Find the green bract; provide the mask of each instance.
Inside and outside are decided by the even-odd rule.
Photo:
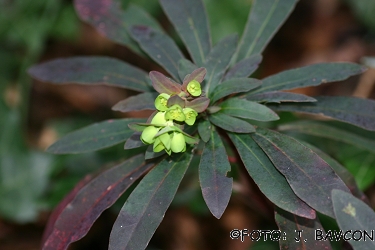
[[[166,111],[168,109],[167,104],[168,100],[170,97],[171,96],[165,93],[163,93],[159,95],[155,100],[155,106],[157,110],[162,111]]]
[[[153,118],[151,121],[151,124],[158,125],[165,125],[167,122],[165,118],[165,112],[158,112]]]
[[[198,114],[194,109],[190,108],[185,108],[184,107],[183,112],[185,116],[185,123],[189,125],[193,125],[195,122],[196,118]]]
[[[154,136],[159,132],[160,128],[157,128],[153,126],[147,126],[149,127],[145,128],[141,135],[141,139],[143,143],[147,144],[151,144],[155,141]]]
[[[189,82],[187,86],[187,90],[191,95],[195,97],[200,96],[202,92],[200,83],[196,80],[193,80]]]
[[[184,152],[186,150],[186,146],[185,139],[183,134],[177,132],[173,132],[173,134],[170,146],[171,146],[171,150],[175,153]]]
[[[168,109],[165,114],[165,119],[168,120],[174,120],[182,122],[185,121],[185,117],[184,113],[182,109],[179,105],[174,105]]]

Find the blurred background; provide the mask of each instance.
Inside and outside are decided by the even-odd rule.
[[[78,19],[71,0],[0,0],[0,246],[0,250],[39,249],[43,230],[51,211],[73,186],[88,173],[97,171],[111,162],[124,156],[123,145],[91,153],[76,155],[53,155],[45,153],[44,149],[64,134],[94,122],[112,118],[126,117],[130,115],[112,111],[111,106],[135,92],[104,86],[88,86],[69,85],[57,86],[32,80],[26,72],[31,65],[51,59],[81,55],[106,55],[124,60],[148,71],[158,68],[154,63],[103,37],[93,28]],[[291,16],[264,51],[264,59],[255,77],[262,78],[283,70],[319,62],[338,61],[348,61],[362,63],[374,68],[369,70],[361,76],[353,77],[344,82],[296,90],[296,92],[312,95],[336,95],[355,96],[375,99],[375,61],[363,57],[375,57],[375,0],[300,0]],[[272,205],[262,197],[254,184],[247,186],[237,185],[229,206],[221,220],[216,220],[209,212],[202,198],[195,171],[190,170],[183,183],[187,188],[177,195],[163,222],[151,241],[149,249],[278,249],[278,242],[249,242],[231,241],[229,235],[230,229],[277,229],[273,219]],[[371,153],[333,142],[323,142],[325,151],[339,160],[355,177],[361,189],[366,191],[372,205],[375,206],[375,155]],[[236,33],[240,35],[245,25],[252,0],[237,0],[225,1],[205,0],[214,43],[228,34]],[[84,239],[72,245],[69,249],[107,249],[110,230],[124,198],[102,215]],[[172,36],[176,36],[156,0],[121,0],[123,8],[132,3],[144,8],[155,17]],[[132,115],[140,116],[141,112]]]

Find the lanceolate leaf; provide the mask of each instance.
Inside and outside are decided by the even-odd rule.
[[[237,98],[231,98],[220,104],[221,110],[220,112],[230,115],[242,118],[255,120],[260,121],[273,121],[279,119],[278,115],[270,109],[263,105],[243,99]]]
[[[230,35],[217,43],[208,56],[205,65],[206,70],[207,68],[207,75],[206,75],[204,88],[206,93],[210,97],[212,91],[220,82],[229,64],[234,52],[237,45],[237,39],[238,41],[237,35]]]
[[[268,156],[275,166],[285,177],[296,195],[304,201],[311,207],[320,212],[334,218],[333,209],[331,199],[331,190],[338,189],[349,192],[349,190],[340,178],[336,174],[328,164],[311,150],[292,138],[274,131],[258,128],[257,133],[252,135],[253,138]]]
[[[133,183],[144,173],[154,165],[153,163],[146,164],[142,155],[138,155],[104,172],[94,179],[81,189],[70,203],[64,209],[55,223],[53,231],[44,244],[43,250],[47,250],[66,249],[70,243],[79,240],[85,235],[102,212],[113,204],[129,186]]]
[[[267,44],[292,11],[297,1],[298,0],[256,0],[252,6],[251,12],[248,18],[246,26],[243,34],[236,54],[237,56],[236,62],[255,54],[261,54]]]
[[[181,86],[168,78],[161,73],[156,71],[151,71],[149,74],[153,86],[155,90],[161,94],[164,93],[171,95],[177,94],[181,92]]]
[[[323,83],[339,81],[345,80],[351,76],[359,74],[365,72],[365,67],[357,64],[351,63],[321,63],[294,69],[288,70],[268,77],[262,80],[263,83],[261,87],[254,91],[253,93],[260,93],[273,91],[278,90],[288,90],[292,89],[305,87],[310,86],[315,86],[319,85]]]
[[[148,243],[164,216],[164,215],[172,200],[192,158],[192,154],[188,152],[180,154],[174,154],[170,157],[165,159],[161,162],[151,171],[145,176],[131,194],[121,210],[113,226],[110,238],[109,250],[134,249],[145,249]]]
[[[210,31],[208,25],[208,20],[206,15],[205,8],[201,0],[159,0],[163,9],[182,39],[188,51],[196,65],[203,66],[206,60],[206,57],[209,53],[211,49],[211,42]]]
[[[279,207],[294,214],[307,218],[314,219],[315,217],[315,211],[294,194],[285,178],[273,165],[267,156],[257,144],[253,140],[250,135],[244,135],[232,133],[228,133],[229,136],[236,148],[247,171],[259,188],[269,200]]]
[[[50,146],[47,150],[47,152],[57,154],[80,153],[98,150],[104,148],[109,147],[122,142],[128,139],[133,133],[133,132],[128,126],[129,123],[140,122],[144,122],[144,119],[117,119],[112,120],[108,120],[90,125],[81,129],[68,134]]]
[[[211,103],[213,103],[222,98],[232,94],[235,94],[249,91],[261,85],[261,81],[251,78],[232,78],[229,80],[225,81],[222,83],[216,86],[211,95]]]
[[[139,44],[142,49],[155,61],[167,70],[176,80],[179,79],[178,72],[178,62],[185,57],[184,56],[175,43],[170,37],[161,32],[152,29],[146,26],[132,26],[129,30],[131,35]]]
[[[111,110],[125,112],[134,111],[149,110],[153,110],[155,109],[155,105],[154,103],[155,99],[158,95],[158,93],[154,92],[145,92],[128,98],[119,102],[111,108],[113,109]]]
[[[268,105],[271,109],[278,111],[283,111],[298,112],[323,115],[330,117],[334,119],[349,123],[368,130],[375,131],[375,101],[367,99],[363,99],[359,98],[351,97],[317,96],[317,103],[291,104]]]
[[[207,109],[208,106],[210,102],[210,99],[206,97],[197,97],[199,98],[195,98],[193,101],[187,102],[186,103],[186,107],[192,108],[193,109],[197,112],[202,112]]]
[[[32,67],[27,71],[31,76],[41,81],[49,82],[57,84],[62,84],[73,83],[89,85],[97,84],[110,85],[134,90],[143,92],[152,90],[150,85],[147,81],[148,76],[146,72],[117,59],[105,57],[72,57],[74,58],[60,59],[47,62]]]
[[[231,195],[233,179],[226,176],[231,169],[225,149],[219,135],[215,130],[211,130],[211,134],[210,139],[204,148],[199,166],[199,178],[203,196],[206,203],[212,214],[219,219],[224,212],[228,204]]]
[[[178,67],[179,71],[178,71],[181,82],[183,81],[186,76],[198,68],[197,66],[190,61],[186,59],[181,59],[178,64]]]
[[[371,152],[375,152],[375,138],[372,140],[366,138],[351,132],[331,126],[323,124],[318,122],[306,121],[293,122],[295,123],[284,124],[278,127],[278,130],[284,131],[288,131],[306,134],[320,137],[327,138],[338,141],[353,145],[359,148],[365,149]]]
[[[242,120],[225,114],[220,112],[217,113],[213,114],[212,113],[209,117],[210,122],[211,122],[215,125],[223,129],[231,132],[242,133],[250,133],[255,132],[255,127],[250,124],[247,122]]]
[[[124,145],[124,149],[126,150],[127,149],[139,148],[140,147],[145,146],[145,145],[141,140],[140,138],[141,134],[140,132],[135,132],[127,140]]]
[[[288,212],[278,208],[275,211],[275,219],[281,233],[281,239],[279,242],[281,250],[297,249],[306,250],[322,249],[327,250],[332,250],[331,246],[328,240],[316,240],[316,234],[325,235],[325,232],[318,218],[312,219],[307,219]]]
[[[332,191],[332,198],[333,206],[337,222],[339,226],[343,233],[343,239],[349,242],[355,250],[370,250],[375,249],[375,243],[373,239],[374,226],[375,222],[375,214],[372,208],[366,204],[349,193],[336,189]]]
[[[120,0],[98,0],[94,1],[88,0],[75,0],[75,7],[77,12],[81,19],[87,22],[96,28],[98,32],[116,42],[127,46],[137,53],[142,54],[136,43],[129,36],[127,32],[127,27],[134,25],[146,25],[155,29],[161,30],[157,22],[146,12],[141,8],[131,5],[126,11],[122,11],[120,7]]]
[[[251,94],[246,95],[246,99],[251,101],[267,103],[271,103],[292,102],[316,102],[316,99],[313,98],[302,94],[278,91],[270,91],[272,92],[267,92],[255,94]]]
[[[257,69],[259,65],[262,60],[262,55],[258,54],[256,54],[244,59],[233,66],[225,75],[225,76],[224,80],[228,80],[232,78],[236,78],[247,77],[251,75]]]

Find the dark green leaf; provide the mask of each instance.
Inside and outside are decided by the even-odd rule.
[[[235,94],[243,92],[247,92],[261,85],[261,81],[251,78],[230,78],[232,79],[223,82],[215,87],[211,95],[211,103],[213,103],[222,98],[232,94]]]
[[[206,110],[210,102],[210,99],[206,97],[199,97],[197,98],[196,98],[192,101],[186,102],[186,107],[192,108],[193,109],[197,112],[200,113]]]
[[[183,81],[186,76],[198,68],[197,66],[190,61],[186,59],[181,59],[178,64],[178,67],[179,71],[178,71],[181,82]]]
[[[278,90],[288,90],[292,89],[305,87],[310,86],[315,86],[319,85],[323,83],[339,81],[345,80],[351,76],[359,74],[364,72],[366,68],[360,65],[352,63],[321,63],[294,69],[288,70],[268,77],[262,80],[263,83],[261,87],[254,91],[253,93],[260,93],[273,91]]]
[[[235,78],[248,77],[257,69],[259,65],[262,60],[262,55],[258,54],[256,54],[242,60],[236,64],[232,67],[230,69],[225,75],[225,76],[224,80],[228,80],[232,78]]]
[[[158,95],[158,93],[154,92],[145,92],[128,98],[119,102],[111,108],[113,109],[111,110],[125,112],[133,111],[150,110],[154,110],[155,108],[155,104],[154,106],[155,99]]]
[[[373,239],[374,226],[375,222],[375,214],[372,208],[367,205],[366,204],[349,193],[334,189],[332,192],[332,198],[333,206],[337,222],[340,228],[344,232],[352,232],[345,235],[351,238],[347,240],[355,250],[371,250],[375,249],[375,243]]]
[[[50,146],[47,150],[47,152],[58,154],[66,154],[70,153],[74,154],[98,150],[104,148],[109,147],[122,142],[128,139],[133,133],[133,132],[128,126],[129,123],[138,122],[143,122],[144,119],[117,119],[112,120],[108,120],[90,125],[81,129],[68,134]]]
[[[206,203],[212,214],[219,219],[224,212],[228,204],[231,195],[233,179],[226,176],[231,169],[225,149],[219,135],[215,130],[211,130],[210,140],[205,144],[199,166],[199,178],[203,196]]]
[[[233,116],[242,118],[255,120],[260,121],[271,121],[278,120],[279,116],[274,112],[270,109],[263,105],[243,99],[237,98],[230,98],[220,104],[221,110],[220,112]]]
[[[156,167],[147,174],[138,185],[131,194],[121,210],[113,226],[110,238],[109,250],[134,249],[145,249],[148,243],[164,216],[164,215],[172,200],[192,158],[192,154],[188,152],[179,154],[175,154],[159,163]]]
[[[310,149],[288,136],[269,130],[258,128],[257,133],[252,135],[253,138],[268,156],[275,166],[285,177],[296,195],[314,209],[322,213],[334,218],[333,209],[331,199],[331,191],[334,189],[339,189],[350,192],[349,190],[340,178],[336,174],[328,164]]]
[[[60,59],[47,62],[32,67],[27,71],[31,76],[41,81],[49,82],[57,84],[65,84],[70,83],[85,84],[89,85],[98,84],[110,85],[134,90],[144,92],[152,89],[147,79],[148,77],[146,72],[117,59],[105,57],[72,57],[74,58]]]
[[[166,152],[164,150],[159,152],[154,152],[153,149],[153,145],[150,145],[147,149],[145,153],[145,160],[148,160],[156,158],[166,154]]]
[[[127,32],[127,27],[134,25],[144,25],[149,26],[155,29],[161,30],[161,29],[157,22],[146,12],[142,8],[132,5],[125,11],[121,10],[120,5],[120,1],[116,0],[98,0],[94,2],[90,0],[75,0],[75,7],[77,12],[81,19],[87,22],[96,28],[99,33],[120,44],[127,46],[137,53],[142,54],[136,43],[130,38]]]
[[[140,147],[145,146],[145,145],[141,140],[140,138],[141,134],[140,132],[134,132],[129,138],[124,145],[124,149],[126,150],[127,149],[139,148]]]
[[[146,26],[132,26],[129,31],[131,35],[139,44],[142,49],[156,62],[160,65],[177,80],[179,79],[178,72],[178,62],[185,57],[184,56],[175,43],[170,37],[161,32],[152,29]]]
[[[206,60],[206,57],[209,53],[211,49],[211,40],[205,8],[201,0],[159,0],[163,9],[182,39],[188,51],[196,65],[203,66]]]
[[[297,249],[300,250],[312,250],[319,249],[330,250],[332,249],[329,241],[321,240],[316,240],[316,234],[321,234],[325,235],[325,232],[318,218],[314,219],[307,219],[288,212],[278,208],[275,211],[275,220],[281,233],[282,240],[279,241],[280,247],[281,250]]]
[[[211,123],[207,120],[202,120],[198,125],[198,131],[201,139],[206,143],[209,141],[211,134]]]
[[[164,93],[171,95],[177,94],[181,92],[181,85],[178,84],[174,82],[165,76],[161,73],[156,71],[151,71],[149,74],[153,86],[155,90],[161,94]]]
[[[285,210],[302,217],[313,219],[315,218],[315,211],[299,198],[293,192],[284,176],[275,168],[267,156],[262,150],[254,141],[250,135],[244,135],[232,133],[227,133],[234,144],[240,156],[243,163],[249,174],[262,192],[268,199],[276,205]]]
[[[67,204],[59,216],[54,225],[54,229],[44,243],[43,250],[66,249],[70,243],[79,240],[85,235],[102,212],[109,207],[144,173],[154,165],[153,163],[146,164],[142,155],[138,155],[104,172],[84,186],[75,196],[74,199]]]
[[[273,91],[269,92],[254,94],[250,94],[246,95],[246,99],[257,102],[271,103],[292,102],[316,102],[316,99],[313,98],[302,94],[278,91]]]
[[[348,131],[334,127],[317,122],[307,121],[301,121],[297,122],[284,124],[278,127],[278,130],[283,131],[288,131],[300,133],[310,135],[327,138],[341,142],[345,143],[350,144],[359,148],[365,149],[371,152],[375,152],[375,139],[372,140]]]
[[[256,0],[252,6],[251,12],[248,18],[246,26],[237,51],[237,62],[254,54],[261,54],[264,49],[272,37],[280,27],[292,11],[297,1],[298,0]]]
[[[224,114],[220,112],[220,113],[211,114],[209,117],[210,122],[211,122],[215,125],[223,129],[231,132],[242,133],[250,133],[255,132],[255,127],[250,124],[247,122],[237,118]]]
[[[317,103],[289,104],[269,105],[270,108],[277,111],[283,111],[298,112],[316,114],[327,116],[337,120],[352,124],[357,126],[368,130],[375,131],[375,101],[371,100],[352,97],[317,96]]]
[[[207,76],[206,74],[204,89],[208,97],[210,97],[212,91],[220,82],[229,64],[234,52],[237,45],[237,39],[238,41],[237,35],[232,35],[223,39],[215,45],[215,46],[210,52],[208,56],[205,65],[206,70],[207,68]]]

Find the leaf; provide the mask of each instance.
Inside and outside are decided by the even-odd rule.
[[[207,69],[207,73],[205,82],[204,89],[208,96],[210,97],[212,91],[220,82],[229,64],[234,52],[237,45],[237,39],[238,41],[237,35],[231,35],[218,42],[215,46],[210,52],[208,56],[204,67]]]
[[[306,121],[299,121],[291,123],[285,124],[278,127],[278,131],[290,131],[304,134],[326,138],[337,141],[349,144],[354,146],[360,148],[367,150],[371,152],[375,152],[375,139],[371,140],[364,137],[348,131],[327,125],[318,122]]]
[[[267,106],[277,111],[283,111],[298,112],[323,115],[330,117],[334,119],[349,123],[354,125],[368,130],[375,131],[375,101],[367,99],[364,99],[352,97],[319,96],[314,98],[318,101],[316,103],[292,104],[269,105]]]
[[[174,82],[165,76],[161,73],[156,71],[151,71],[149,74],[153,86],[155,90],[161,94],[164,93],[171,95],[177,94],[181,92],[181,85],[178,84]]]
[[[203,196],[206,203],[212,214],[219,219],[224,212],[229,202],[232,190],[233,179],[226,176],[231,169],[225,149],[219,135],[215,130],[211,130],[210,140],[208,142],[204,147],[199,166],[199,178]]]
[[[223,129],[231,132],[242,133],[250,133],[255,132],[255,127],[250,124],[247,122],[242,120],[225,114],[220,112],[220,113],[211,114],[209,117],[210,122],[211,122],[215,125]]]
[[[243,92],[247,92],[261,85],[261,81],[251,78],[232,78],[232,79],[225,81],[222,83],[216,86],[212,92],[211,97],[211,103],[213,103],[222,98],[232,94],[235,94]]]
[[[159,0],[160,3],[163,9],[184,43],[195,64],[199,66],[203,66],[206,60],[206,57],[209,53],[211,49],[211,42],[210,31],[208,25],[208,21],[204,5],[201,0]]]
[[[220,112],[233,116],[242,118],[255,120],[260,121],[271,121],[278,120],[279,116],[274,112],[270,109],[263,105],[243,99],[237,98],[230,98],[220,104],[221,110]]]
[[[236,62],[255,54],[261,54],[272,37],[281,26],[294,8],[297,0],[256,0],[252,5],[251,12],[249,15],[246,26],[236,53],[237,57]]]
[[[269,103],[293,102],[316,102],[316,99],[313,98],[302,94],[278,91],[270,91],[272,92],[267,92],[255,94],[249,93],[251,94],[246,95],[246,99],[251,101]]]
[[[134,190],[129,197],[122,208],[113,226],[110,237],[109,250],[134,249],[145,249],[148,243],[164,216],[164,215],[172,200],[192,158],[192,154],[188,152],[180,154],[174,154],[170,157],[162,161],[152,170],[146,175]]]
[[[253,138],[268,156],[278,170],[284,175],[295,194],[311,207],[324,214],[334,218],[333,209],[331,199],[331,191],[334,189],[339,189],[350,192],[349,190],[340,178],[336,174],[328,164],[311,150],[292,138],[274,131],[257,128],[257,133],[252,135]]]
[[[146,25],[156,29],[162,30],[161,29],[157,22],[146,12],[142,8],[132,5],[125,11],[121,10],[120,1],[116,0],[96,0],[95,2],[88,0],[75,0],[75,8],[80,18],[94,27],[99,33],[116,42],[130,48],[139,54],[142,54],[136,43],[130,38],[127,32],[127,27],[134,25]]]
[[[186,59],[181,59],[178,63],[178,71],[181,82],[183,81],[186,76],[198,68],[197,66],[190,61]]]
[[[161,32],[152,29],[146,26],[132,26],[129,31],[132,38],[136,40],[144,51],[156,62],[164,68],[167,72],[173,76],[176,80],[179,79],[178,74],[178,62],[185,57],[184,56],[175,43],[170,37]]]
[[[375,215],[374,210],[360,200],[354,197],[349,193],[336,189],[332,191],[332,198],[333,206],[337,222],[340,228],[344,233],[343,238],[351,244],[354,250],[371,250],[375,248],[375,243],[373,239],[373,235],[375,220]]]
[[[332,248],[329,241],[321,240],[316,240],[316,233],[326,234],[318,218],[312,219],[307,219],[288,212],[281,209],[276,208],[275,213],[275,219],[282,236],[282,240],[279,241],[280,247],[281,250],[296,249],[320,249],[331,250]]]
[[[174,105],[179,105],[181,107],[185,107],[185,100],[178,96],[178,95],[174,95],[170,97],[167,102],[167,107],[172,107]]]
[[[198,132],[200,136],[200,137],[206,144],[209,140],[211,135],[211,123],[207,120],[202,120],[202,121],[198,123]]]
[[[192,108],[193,109],[197,112],[200,113],[206,110],[209,105],[210,101],[210,99],[206,97],[198,97],[191,101],[187,102],[186,103],[186,107]]]
[[[167,153],[163,150],[159,152],[154,152],[153,149],[153,145],[150,145],[147,149],[145,153],[145,160],[148,160],[153,159],[166,154]]]
[[[319,85],[323,83],[339,81],[345,80],[351,76],[359,74],[364,72],[366,68],[360,65],[352,63],[320,63],[298,68],[289,70],[267,77],[262,80],[263,83],[261,87],[252,92],[255,93],[260,93],[273,91],[278,90],[287,90],[311,86],[315,86]]]
[[[73,58],[62,59],[58,59],[40,64],[29,68],[28,73],[33,77],[41,81],[54,83],[55,84],[63,84],[72,83],[90,85],[99,84],[108,85],[130,89],[143,92],[148,91],[152,89],[147,81],[147,76],[146,72],[117,59],[105,57],[71,57]]]
[[[237,78],[248,77],[253,73],[255,72],[259,65],[262,60],[262,55],[258,54],[256,54],[242,60],[229,69],[227,73],[225,75],[224,80],[228,80],[232,78]]]
[[[314,219],[316,215],[314,210],[308,206],[308,205],[295,195],[284,176],[277,170],[267,156],[257,144],[253,140],[250,135],[244,135],[232,133],[228,133],[237,150],[246,169],[263,194],[274,204],[283,209],[299,216],[307,218]]]
[[[139,132],[134,132],[127,140],[124,145],[124,149],[126,150],[129,149],[138,148],[146,145],[140,140],[141,133]]]
[[[74,154],[98,150],[115,145],[122,142],[126,140],[131,136],[133,132],[128,126],[129,123],[138,122],[144,121],[144,119],[132,119],[114,119],[108,120],[101,122],[92,124],[88,126],[70,133],[63,137],[53,144],[47,149],[47,152],[58,154],[67,154],[69,153]]]
[[[66,249],[71,243],[80,239],[85,235],[102,212],[109,207],[144,173],[154,165],[153,163],[146,164],[142,155],[138,155],[104,172],[91,181],[80,190],[71,202],[67,204],[54,225],[54,229],[44,244],[43,250]]]
[[[145,92],[128,98],[119,102],[111,108],[113,109],[111,110],[125,112],[133,111],[150,110],[154,110],[155,108],[155,98],[159,95],[155,92]]]

